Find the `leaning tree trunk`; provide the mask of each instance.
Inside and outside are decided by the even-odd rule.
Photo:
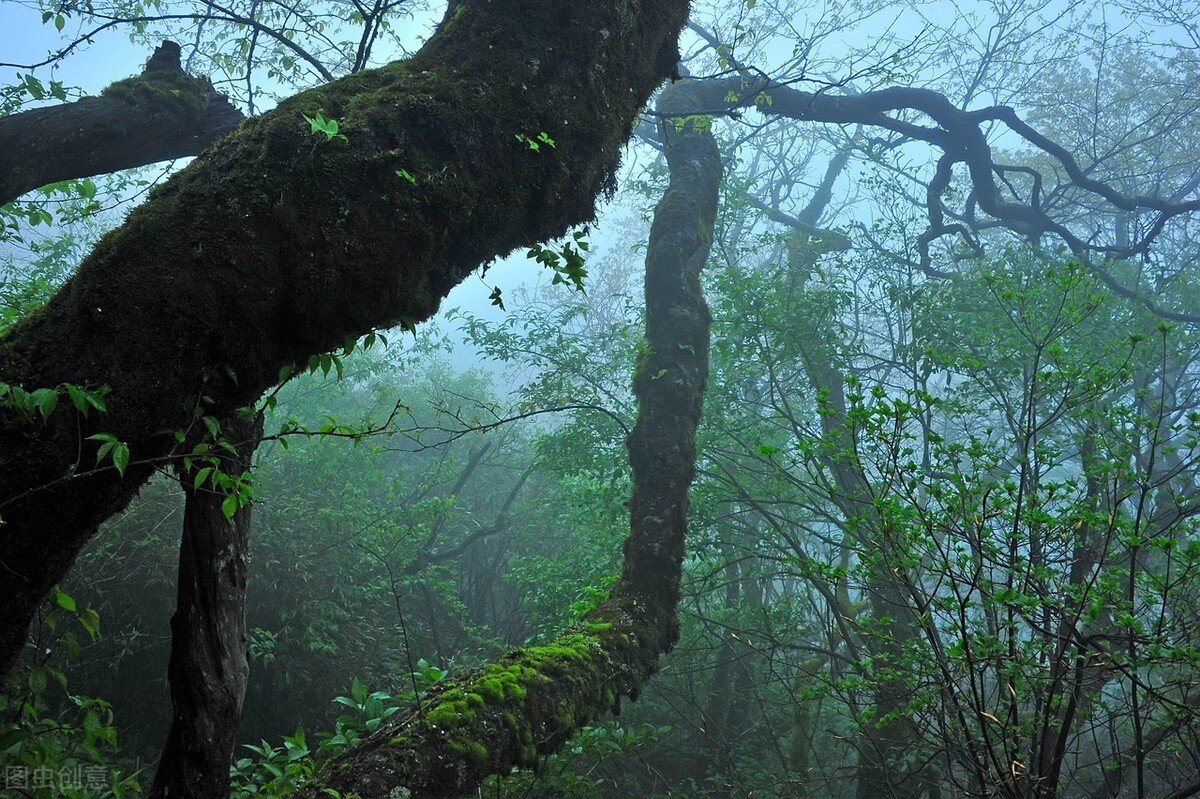
[[[187,425],[195,408],[224,419],[277,383],[283,370],[378,327],[415,323],[433,315],[442,297],[475,268],[520,246],[550,239],[594,217],[596,195],[612,190],[619,153],[643,104],[677,61],[676,39],[687,13],[687,0],[629,0],[583,3],[451,0],[441,27],[415,57],[304,92],[242,126],[175,176],[97,245],[76,274],[47,305],[0,337],[0,381],[25,389],[108,386],[107,412],[84,418],[64,401],[45,423],[0,405],[0,608],[0,672],[8,671],[24,643],[29,620],[48,589],[60,580],[100,522],[124,506],[155,467],[180,456],[173,433]],[[127,444],[132,460],[121,475],[108,459],[97,465],[97,432]],[[318,117],[339,122],[339,136],[328,138],[309,126]]]
[[[637,365],[633,385],[639,408],[637,422],[627,441],[633,481],[630,509],[631,533],[625,544],[623,572],[611,595],[574,630],[548,645],[515,650],[476,672],[443,683],[409,716],[384,726],[349,753],[330,762],[299,795],[316,799],[331,790],[368,797],[401,796],[411,799],[459,798],[490,774],[507,774],[513,765],[533,766],[539,757],[556,751],[576,730],[611,710],[618,711],[621,696],[633,698],[678,637],[677,605],[679,600],[689,487],[694,474],[695,440],[708,368],[709,317],[698,279],[711,242],[721,171],[719,152],[709,131],[676,130],[669,118],[663,126],[671,181],[655,212],[646,259],[646,348]],[[665,91],[658,108],[668,116],[690,106],[687,84],[678,84]]]

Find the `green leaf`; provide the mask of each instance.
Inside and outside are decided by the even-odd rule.
[[[238,496],[235,494],[231,494],[222,502],[221,509],[223,514],[227,520],[232,519],[239,509],[240,505]]]
[[[65,386],[68,396],[75,408],[85,417],[87,417],[90,407],[86,400],[84,393],[75,385],[68,383]]]
[[[220,433],[220,423],[215,417],[209,416],[204,416],[200,419],[213,439],[219,438]]]
[[[113,446],[112,453],[112,461],[119,474],[123,476],[130,460],[130,454],[128,445],[118,442]]]
[[[320,112],[316,112],[315,117],[311,117],[302,114],[303,118],[310,123],[311,133],[325,132],[326,121]]]
[[[56,587],[55,592],[55,603],[60,607],[70,612],[75,612],[77,607],[76,603],[72,596],[62,591]]]
[[[90,606],[80,614],[78,618],[80,623],[88,634],[93,641],[99,636],[100,630],[100,618],[98,612]]]
[[[35,695],[40,696],[45,690],[48,681],[48,677],[45,668],[36,668],[29,674],[28,682],[31,692]]]
[[[40,100],[44,98],[46,93],[43,84],[36,78],[32,75],[24,75],[23,80],[24,89],[28,92],[33,99]]]
[[[129,453],[128,446],[117,439],[114,435],[106,433],[98,433],[87,437],[87,439],[101,442],[101,446],[97,449],[96,464],[100,463],[111,454],[114,465],[122,476],[129,460]]]
[[[313,118],[302,114],[303,118],[309,122],[312,133],[324,133],[327,141],[337,138],[345,141],[347,137],[339,132],[339,122],[335,119],[325,119],[321,113],[317,112]]]
[[[204,467],[196,472],[193,482],[193,489],[198,490],[208,479],[214,470],[213,467]]]
[[[44,422],[47,421],[57,406],[59,397],[57,390],[46,388],[41,388],[32,392],[32,398]]]

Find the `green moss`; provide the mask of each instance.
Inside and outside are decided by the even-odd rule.
[[[578,661],[588,658],[601,647],[597,638],[579,633],[566,634],[555,642],[550,644],[530,648],[523,651],[523,659],[530,664],[536,670],[540,671],[542,666],[552,665],[556,662],[565,661]]]
[[[521,681],[535,679],[539,676],[535,670],[519,664],[502,665],[498,664],[489,664],[475,684],[482,694],[487,697],[492,704],[502,704],[506,702],[522,702],[526,697],[526,689],[522,686]]]
[[[427,711],[425,718],[426,722],[431,726],[449,730],[455,729],[464,723],[468,723],[474,719],[474,712],[466,701],[459,700],[457,701],[443,701]]]
[[[146,104],[169,113],[179,113],[198,119],[206,109],[208,102],[207,95],[213,90],[208,81],[193,77],[181,71],[167,70],[158,70],[118,81],[102,90],[101,96],[123,100],[132,104]]]
[[[529,744],[521,747],[518,756],[518,765],[524,767],[532,767],[536,765],[538,761],[538,754],[536,746]]]
[[[421,716],[408,730],[388,740],[397,749],[409,750],[432,745],[440,752],[439,757],[454,758],[468,768],[481,769],[536,766],[541,756],[561,744],[561,736],[617,707],[624,684],[621,679],[599,680],[601,673],[607,673],[605,645],[629,639],[622,630],[630,628],[622,615],[609,615],[589,619],[576,630],[551,643],[517,650],[472,674],[448,681],[432,692]]]
[[[501,702],[504,698],[504,690],[503,683],[497,678],[493,676],[486,676],[478,682],[481,693],[489,702],[494,703]]]
[[[461,20],[464,15],[466,9],[464,3],[459,3],[444,19],[440,27],[444,31]]]
[[[475,741],[455,740],[450,743],[451,749],[463,756],[473,763],[478,764],[487,760],[488,754],[487,748],[480,743]]]

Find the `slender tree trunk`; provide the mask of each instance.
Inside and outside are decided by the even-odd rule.
[[[902,674],[906,666],[906,645],[919,634],[918,620],[906,596],[903,532],[875,504],[871,482],[852,445],[847,417],[848,407],[842,375],[836,370],[837,355],[826,334],[811,320],[800,320],[803,339],[811,343],[804,353],[804,367],[817,394],[822,395],[821,430],[829,445],[824,461],[837,490],[831,497],[845,520],[847,539],[855,542],[868,575],[866,587],[874,628],[864,638],[863,645],[881,668],[882,675],[872,684],[872,718],[860,724],[856,799],[917,799],[925,793],[927,778],[923,766],[913,767],[914,747],[920,740],[908,710],[910,691]],[[821,253],[820,248],[798,239],[789,249],[789,264],[801,279],[806,279]]]
[[[908,710],[911,695],[904,677],[897,675],[878,678],[873,688],[873,710],[880,723],[867,722],[862,726],[857,781],[857,799],[917,799],[925,794],[926,776],[919,760],[920,737]],[[887,566],[896,559],[885,547],[878,555],[880,561],[871,565],[868,586],[872,620],[888,619],[867,639],[866,644],[873,657],[881,662],[884,670],[902,673],[907,667],[906,643],[912,640],[918,629],[915,617],[901,592],[900,579]],[[888,533],[885,522],[881,531],[869,525],[872,535],[881,532],[886,537]]]
[[[816,699],[802,699],[802,693],[820,672],[826,658],[813,654],[797,665],[794,689],[793,721],[788,754],[788,766],[793,775],[793,786],[791,796],[795,799],[804,799],[810,795],[809,784],[817,761],[814,742],[820,707]]]
[[[704,747],[695,753],[697,778],[711,777],[715,779],[714,797],[728,797],[730,793],[729,777],[733,762],[733,741],[738,732],[731,723],[732,704],[745,702],[745,697],[737,696],[734,688],[735,674],[739,672],[738,653],[735,648],[735,639],[730,630],[720,629],[721,641],[715,657],[703,727]],[[740,569],[735,561],[729,560],[724,567],[726,586],[724,610],[735,611],[739,604],[741,589]]]
[[[237,742],[241,708],[249,673],[245,604],[251,507],[243,505],[229,519],[222,508],[227,495],[208,486],[195,487],[192,473],[184,473],[185,507],[179,565],[177,609],[171,621],[172,647],[168,670],[174,713],[172,723],[149,796],[159,799],[222,799],[230,794],[230,760]],[[247,472],[262,429],[261,416],[228,419],[222,427],[223,436],[235,445],[236,455],[227,453],[220,469],[231,477]]]

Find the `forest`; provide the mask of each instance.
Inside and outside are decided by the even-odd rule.
[[[321,797],[372,799],[1182,799],[1200,789],[1200,0],[596,0],[566,4],[548,0],[12,0],[0,6],[0,795],[35,799]],[[126,68],[104,86],[89,86],[89,52],[117,53]]]

